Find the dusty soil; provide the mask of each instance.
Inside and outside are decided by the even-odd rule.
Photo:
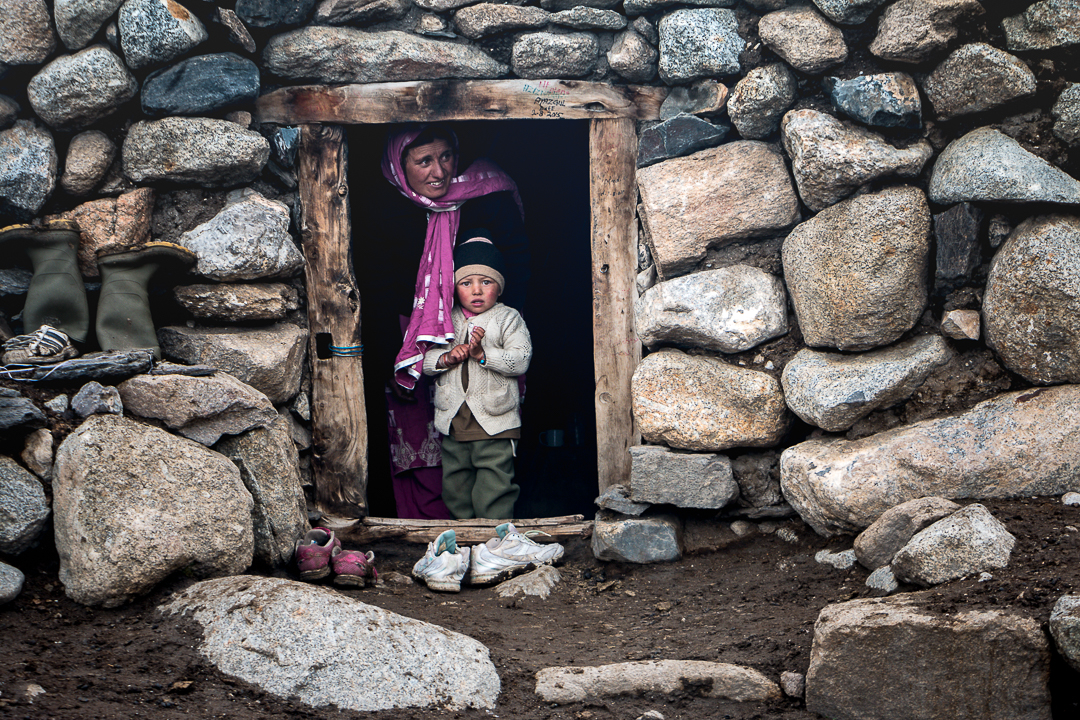
[[[560,567],[563,580],[549,598],[501,599],[490,589],[466,589],[460,594],[436,594],[419,585],[384,584],[379,587],[342,591],[355,599],[468,634],[488,646],[504,687],[495,711],[400,710],[369,713],[310,708],[222,675],[198,656],[199,628],[163,619],[155,610],[170,594],[194,581],[178,576],[135,604],[111,610],[85,608],[67,599],[58,580],[58,559],[52,546],[42,546],[13,560],[28,576],[23,594],[0,610],[0,716],[18,718],[79,720],[129,718],[227,717],[236,720],[299,718],[409,720],[443,717],[602,720],[633,720],[648,710],[658,710],[669,720],[777,718],[799,720],[814,718],[797,699],[745,704],[703,698],[692,689],[674,698],[650,695],[554,707],[534,695],[535,671],[551,665],[591,665],[645,659],[689,659],[728,662],[754,667],[776,679],[784,669],[805,673],[809,664],[814,620],[825,605],[870,595],[862,568],[843,571],[817,564],[812,557],[820,549],[841,550],[850,547],[851,538],[821,539],[796,519],[783,522],[799,536],[795,544],[772,534],[756,534],[670,564],[639,566],[595,561],[584,541],[567,542],[567,557]],[[1080,508],[1066,507],[1053,497],[985,503],[1018,539],[1009,567],[982,584],[970,578],[933,589],[932,604],[945,614],[983,606],[1027,615],[1045,624],[1059,595],[1080,590]],[[1055,656],[1051,682],[1056,720],[1080,717],[1080,678]],[[424,548],[415,544],[385,543],[373,547],[382,574],[406,573]]]

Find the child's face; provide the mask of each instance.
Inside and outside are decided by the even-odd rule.
[[[456,285],[457,299],[460,305],[474,313],[479,314],[491,309],[497,302],[500,292],[499,284],[491,278],[483,275],[476,274],[463,277]]]

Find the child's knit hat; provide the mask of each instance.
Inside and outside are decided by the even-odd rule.
[[[454,280],[455,284],[465,277],[475,274],[483,275],[491,278],[499,284],[500,294],[505,291],[504,268],[502,257],[499,251],[492,243],[490,234],[486,229],[478,228],[461,234],[464,239],[454,250]]]

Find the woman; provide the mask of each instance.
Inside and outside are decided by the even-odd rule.
[[[423,352],[432,343],[452,340],[453,252],[459,228],[486,227],[506,259],[508,293],[501,301],[522,311],[528,277],[528,244],[523,225],[521,204],[515,183],[492,162],[479,159],[458,175],[459,152],[457,136],[445,125],[410,126],[390,133],[382,160],[382,173],[396,191],[392,197],[380,197],[367,211],[371,238],[387,251],[376,262],[356,270],[366,278],[367,294],[385,309],[364,318],[365,345],[374,337],[385,346],[390,335],[405,338],[392,355],[376,351],[368,356],[369,376],[378,381],[394,372],[386,388],[392,478],[398,518],[451,518],[441,499],[441,459],[438,433],[434,430],[431,384],[421,373]]]

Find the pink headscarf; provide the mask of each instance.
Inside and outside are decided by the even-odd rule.
[[[396,381],[405,388],[412,389],[421,373],[424,353],[431,344],[447,344],[453,342],[454,333],[450,313],[453,303],[453,251],[460,224],[460,207],[467,200],[496,192],[511,191],[520,210],[522,206],[515,184],[511,178],[490,161],[479,159],[458,176],[451,179],[447,194],[436,200],[419,195],[408,185],[406,173],[401,163],[402,152],[427,126],[419,126],[395,133],[388,139],[381,166],[384,177],[412,202],[429,212],[424,248],[420,259],[414,295],[413,307],[402,346],[397,355],[394,367]]]

